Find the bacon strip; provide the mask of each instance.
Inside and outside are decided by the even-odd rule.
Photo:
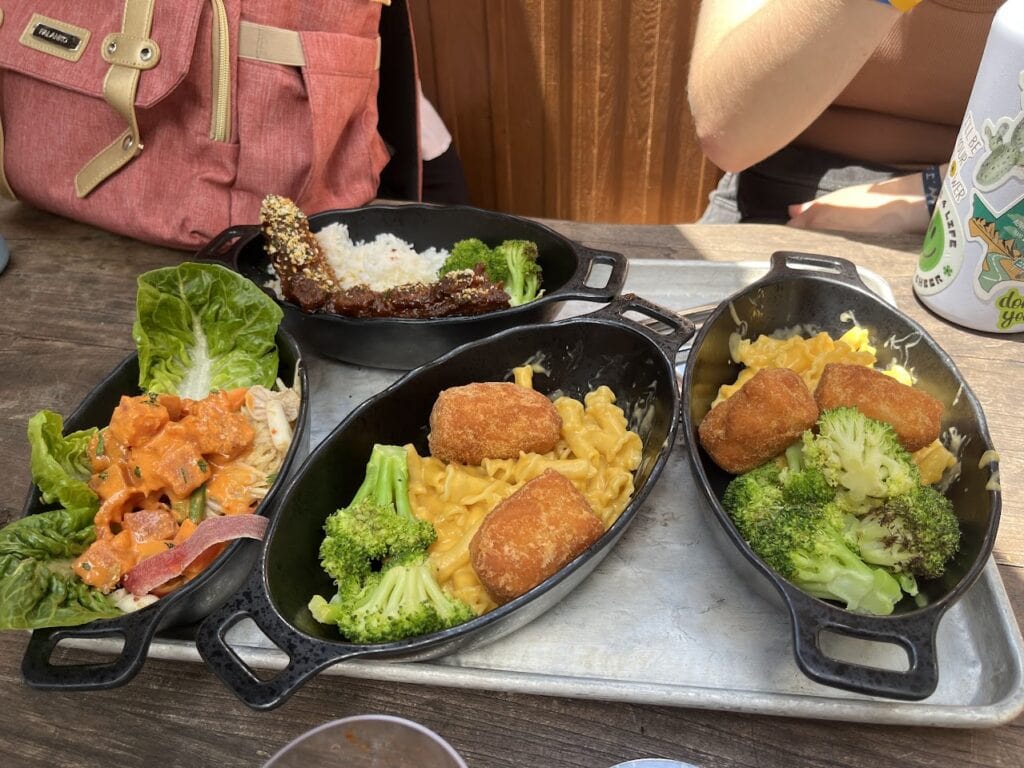
[[[268,524],[268,518],[252,514],[246,515],[212,517],[204,520],[184,543],[141,561],[124,576],[123,585],[127,591],[134,595],[145,595],[171,579],[180,576],[189,565],[212,545],[240,538],[262,539]]]

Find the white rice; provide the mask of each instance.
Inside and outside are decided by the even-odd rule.
[[[350,237],[347,226],[340,223],[333,223],[320,230],[316,235],[341,287],[350,288],[360,285],[366,285],[374,291],[381,291],[400,285],[412,283],[431,283],[438,279],[437,272],[449,255],[447,250],[431,248],[418,253],[412,245],[389,233],[381,233],[372,241],[354,243]]]

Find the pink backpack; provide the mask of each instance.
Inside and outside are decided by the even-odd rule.
[[[390,0],[334,0],[330,2],[265,0],[7,0],[0,4],[0,193],[38,207],[152,243],[193,250],[230,225],[256,222],[260,202],[268,192],[288,196],[309,212],[364,204],[373,198],[389,153],[377,129],[381,6]]]

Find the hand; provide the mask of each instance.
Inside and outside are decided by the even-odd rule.
[[[814,200],[789,206],[789,226],[807,229],[857,231],[889,234],[896,233],[924,233],[930,223],[919,173],[880,182],[850,186],[825,195]]]

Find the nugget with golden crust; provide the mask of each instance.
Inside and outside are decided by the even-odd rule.
[[[552,402],[539,392],[507,382],[482,382],[446,389],[439,394],[430,414],[428,441],[431,455],[444,461],[478,465],[486,458],[497,459],[517,458],[521,452],[546,453],[554,448],[561,435],[562,420]]]
[[[875,369],[859,365],[831,363],[826,365],[815,391],[814,395],[820,411],[845,406],[855,407],[870,418],[888,423],[894,428],[901,444],[907,451],[914,452],[932,443],[940,436],[943,404],[928,393],[902,383]]]
[[[699,425],[698,431],[701,444],[718,466],[730,473],[739,474],[755,468],[780,454],[817,421],[819,411],[813,396],[798,374],[787,368],[766,368],[759,371],[737,392],[711,409]]]
[[[497,603],[503,604],[526,592],[552,575],[582,552],[601,536],[605,527],[585,498],[565,475],[549,469],[523,486],[496,506],[483,521],[469,545],[472,566],[485,589]]]

